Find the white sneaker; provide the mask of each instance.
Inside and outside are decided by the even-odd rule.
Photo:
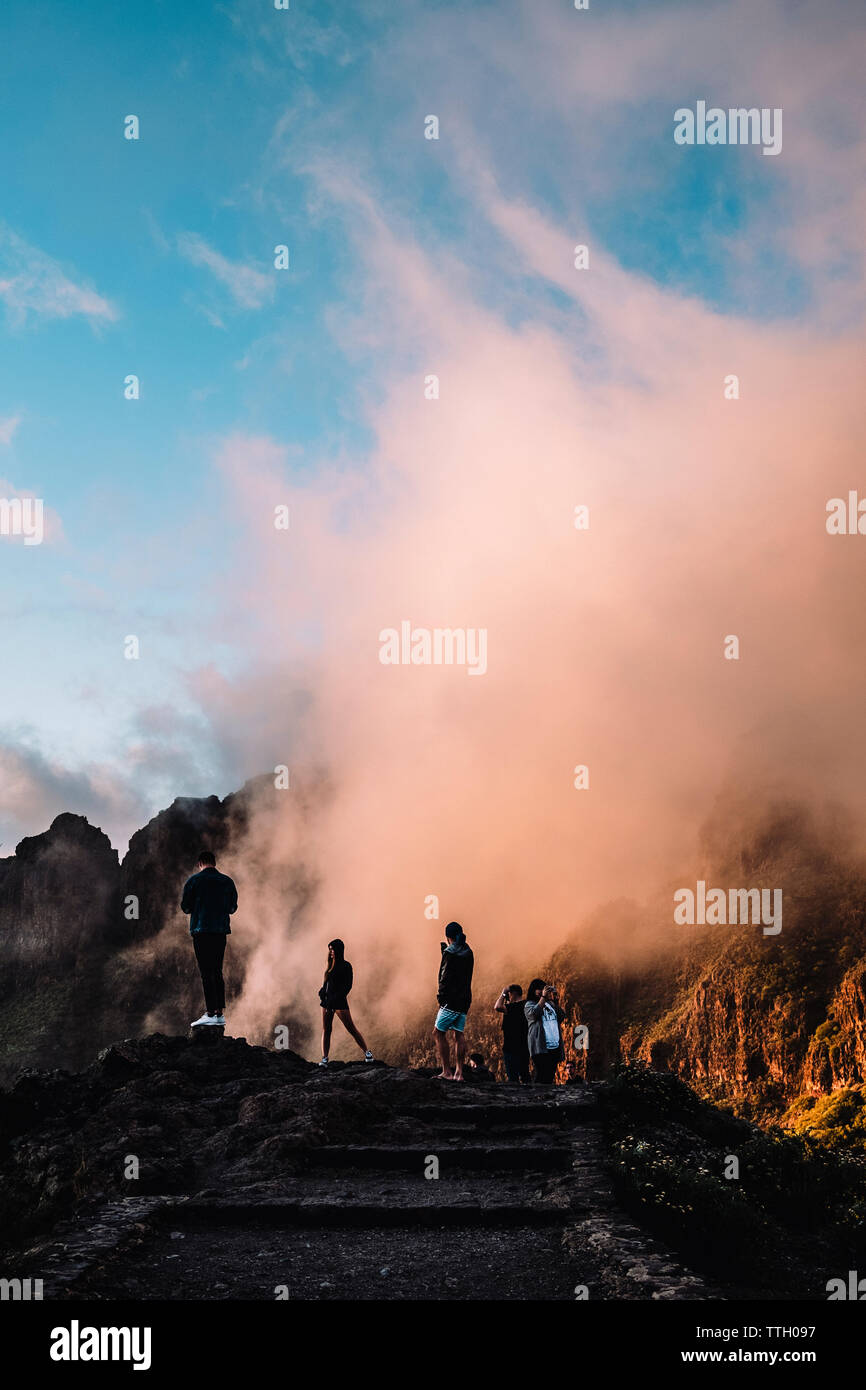
[[[219,1026],[224,1027],[226,1022],[224,1014],[218,1014],[213,1020],[215,1024]]]
[[[321,1067],[327,1067],[329,1064],[329,1060],[327,1057],[323,1057],[318,1065]]]
[[[211,1026],[217,1025],[220,1021],[219,1016],[209,1014],[205,1012],[201,1017],[194,1021],[190,1026],[194,1027],[210,1025]]]
[[[374,1061],[374,1057],[371,1051],[367,1050],[365,1053],[365,1062],[369,1063]]]

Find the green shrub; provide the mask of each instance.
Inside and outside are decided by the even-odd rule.
[[[818,1141],[811,1127],[849,1129],[866,1122],[866,1108],[860,1091],[839,1092],[827,1098],[805,1097],[788,1111],[787,1121],[801,1133],[772,1128],[764,1130],[705,1102],[675,1076],[639,1066],[622,1067],[602,1095],[614,1182],[620,1199],[638,1218],[708,1277],[795,1296],[815,1287],[816,1269],[850,1258],[866,1258],[866,1161],[859,1155],[837,1152]],[[738,1159],[738,1177],[727,1178],[730,1155]]]

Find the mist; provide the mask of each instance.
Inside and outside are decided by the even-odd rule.
[[[421,252],[348,178],[328,173],[321,186],[351,213],[381,334],[418,369],[389,371],[368,410],[370,453],[306,473],[275,440],[235,434],[216,457],[236,547],[222,592],[226,635],[246,649],[249,669],[233,680],[204,671],[195,678],[217,737],[252,771],[288,766],[290,788],[269,797],[225,868],[238,879],[247,979],[232,1024],[249,1033],[271,1031],[284,1004],[314,1021],[327,940],[341,936],[357,974],[353,1004],[363,1028],[393,1031],[425,1007],[432,1013],[442,928],[453,917],[463,924],[485,980],[515,961],[531,969],[612,899],[639,903],[700,863],[699,830],[724,786],[752,805],[780,799],[845,808],[853,849],[862,850],[864,790],[856,759],[864,694],[861,537],[827,534],[827,503],[858,485],[862,344],[790,323],[753,325],[657,287],[596,255],[591,272],[570,271],[568,240],[524,207],[489,197],[527,272],[569,298],[561,313],[512,325],[479,302],[462,272]],[[488,669],[472,679],[465,666],[382,664],[380,634],[407,621],[416,629],[485,629]],[[311,890],[298,906],[278,887],[300,865]],[[277,506],[290,506],[289,530],[274,529]],[[575,508],[588,508],[588,528],[575,528]],[[439,378],[438,400],[425,394],[430,373]],[[725,396],[733,372],[740,396]]]

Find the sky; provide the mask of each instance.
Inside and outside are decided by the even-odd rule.
[[[45,499],[44,543],[0,535],[0,854],[66,810],[88,815],[122,852],[131,833],[177,796],[222,795],[283,763],[301,780],[325,770],[337,793],[312,855],[325,878],[345,872],[355,887],[325,909],[338,921],[358,895],[414,901],[472,871],[501,883],[502,911],[525,914],[543,882],[555,914],[644,885],[680,852],[730,776],[789,777],[861,811],[856,772],[862,702],[862,538],[826,535],[825,500],[866,485],[862,464],[865,11],[855,2],[594,0],[581,12],[565,0],[369,0],[365,3],[102,3],[51,9],[6,0],[0,49],[0,496]],[[457,669],[382,667],[378,633],[402,622],[489,630],[489,672],[477,681]],[[676,145],[674,111],[698,103],[783,110],[783,148]],[[729,633],[742,637],[739,663],[722,656]],[[589,766],[591,791],[573,788],[575,765]],[[574,529],[575,505],[590,506],[590,530]],[[740,399],[724,399],[726,374],[739,374]],[[272,524],[279,504],[291,507],[288,532]],[[413,861],[407,879],[388,879],[400,858]],[[589,268],[574,267],[575,245],[589,247]],[[139,400],[123,394],[130,373],[140,378]],[[439,399],[424,395],[427,375],[439,376]],[[127,116],[138,116],[139,139],[124,138]]]

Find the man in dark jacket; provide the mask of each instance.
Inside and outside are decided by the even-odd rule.
[[[503,1057],[508,1083],[531,1085],[530,1056],[528,1046],[528,1023],[524,1012],[523,989],[519,984],[513,984],[503,989],[494,1006],[494,1010],[502,1015],[502,1035]]]
[[[236,886],[231,878],[217,871],[213,852],[201,851],[198,862],[199,871],[187,880],[182,893],[181,910],[190,916],[190,931],[204,989],[206,1010],[191,1026],[225,1026],[225,989],[222,970],[227,935],[231,932],[229,917],[237,910],[238,902]]]
[[[446,941],[441,943],[441,960],[439,972],[437,1000],[440,1005],[434,1025],[433,1034],[442,1069],[436,1078],[463,1081],[463,1065],[466,1054],[464,1032],[467,1014],[471,1004],[471,982],[475,959],[459,923],[451,922],[445,928]],[[448,1035],[449,1030],[455,1034],[455,1064],[452,1071]]]

